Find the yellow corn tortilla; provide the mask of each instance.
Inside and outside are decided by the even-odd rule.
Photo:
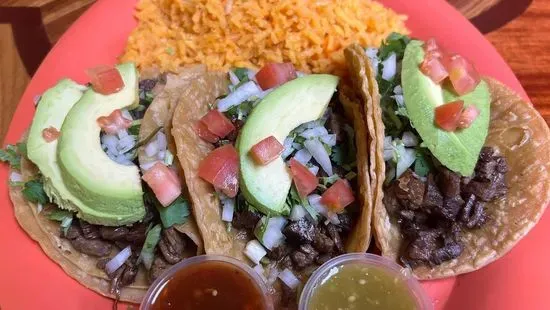
[[[507,160],[509,168],[506,178],[506,184],[509,189],[507,196],[486,205],[490,221],[481,228],[463,231],[462,238],[465,248],[460,257],[433,267],[421,266],[413,269],[414,275],[420,279],[434,279],[454,276],[479,269],[503,256],[519,242],[539,220],[550,201],[550,131],[546,123],[534,107],[498,81],[486,78],[492,97],[490,126],[486,144],[498,150]],[[388,214],[384,205],[377,200],[374,205],[373,222],[376,241],[383,255],[398,262],[401,247],[405,244],[398,225]],[[371,88],[372,102],[374,112],[373,120],[382,135],[377,135],[379,145],[383,144],[383,125],[378,92],[375,88]],[[366,69],[369,84],[377,84],[372,70]],[[383,162],[381,166],[377,165],[376,170],[383,181]],[[376,148],[377,157],[382,158],[383,152],[381,148]],[[370,67],[370,63],[364,54],[363,66]],[[381,187],[376,190],[380,197],[384,194]]]

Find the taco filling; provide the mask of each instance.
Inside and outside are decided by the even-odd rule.
[[[336,76],[320,74],[306,75],[295,71],[292,64],[268,64],[257,72],[244,68],[233,69],[226,75],[231,84],[217,98],[210,95],[198,96],[205,99],[192,103],[182,103],[176,110],[173,123],[178,155],[184,169],[199,227],[204,238],[206,253],[219,253],[247,259],[269,284],[291,294],[284,294],[282,304],[289,304],[300,284],[319,266],[331,258],[349,250],[367,251],[370,221],[358,224],[357,217],[362,211],[365,198],[359,198],[365,174],[357,175],[358,159],[365,168],[367,164],[357,154],[356,135],[353,122],[346,121],[343,108],[335,94],[338,81]],[[349,236],[357,230],[356,225],[367,231],[361,238],[361,250]]]
[[[458,54],[452,54],[442,49],[433,39],[426,42],[414,41],[405,36],[394,34],[387,39],[380,49],[368,48],[366,52],[375,71],[380,97],[381,116],[384,125],[383,158],[385,162],[385,174],[383,203],[392,220],[398,224],[404,239],[399,260],[405,265],[415,267],[421,265],[435,266],[460,256],[464,250],[463,231],[481,229],[492,222],[485,205],[506,196],[508,190],[505,181],[508,166],[506,160],[496,148],[484,146],[489,126],[490,110],[490,94],[487,84],[482,80],[472,64]]]
[[[204,71],[204,67],[182,70],[178,73],[159,74],[155,72],[140,81],[135,65],[129,63],[111,67],[100,67],[88,71],[91,83],[84,86],[67,79],[60,82],[40,97],[27,141],[18,144],[18,151],[11,145],[5,153],[11,155],[10,165],[21,172],[12,172],[11,193],[19,222],[44,249],[47,254],[55,260],[72,276],[102,294],[128,301],[139,302],[150,283],[168,267],[202,251],[202,239],[191,216],[178,163],[174,160],[175,146],[163,124],[171,121],[168,104],[175,104],[178,93],[189,79]],[[28,202],[35,204],[30,212]],[[82,269],[88,274],[81,279]]]

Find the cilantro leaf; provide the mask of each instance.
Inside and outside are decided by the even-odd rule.
[[[17,147],[13,145],[8,144],[5,150],[0,149],[0,161],[5,162],[7,162],[12,169],[20,170],[20,156],[17,151]]]
[[[26,142],[19,142],[21,143],[17,143],[16,146],[18,153],[26,157],[27,155],[27,146]]]
[[[70,211],[57,208],[54,209],[48,213],[48,218],[51,220],[62,222],[65,218],[72,218],[72,214]]]
[[[379,50],[379,54],[378,56],[380,60],[384,60],[386,58],[392,53],[396,53],[398,59],[402,59],[407,45],[411,40],[407,35],[400,34],[394,32],[389,35],[384,41],[381,46]]]
[[[331,175],[333,176],[327,177],[322,177],[318,179],[320,179],[320,183],[327,187],[331,185],[340,179],[340,177],[336,174]]]
[[[246,80],[247,81],[249,80],[248,73],[248,69],[239,67],[238,68],[234,68],[233,71],[240,81],[242,82]]]
[[[430,156],[428,155],[426,150],[421,148],[417,148],[416,160],[415,161],[414,168],[414,172],[418,175],[423,177],[427,176],[430,171],[431,171],[433,167]]]
[[[180,196],[171,204],[167,207],[157,206],[157,210],[159,211],[160,217],[162,223],[164,228],[168,228],[176,224],[180,224],[185,223],[190,213],[189,209],[189,205],[188,201],[184,198]]]
[[[336,164],[336,165],[341,166],[344,164],[345,152],[342,145],[335,145],[337,146],[333,147],[333,150],[330,156],[332,161]]]
[[[154,251],[160,239],[161,232],[162,228],[160,224],[157,224],[148,231],[146,238],[139,257],[139,260],[141,260],[146,268],[146,269],[150,269],[152,265],[154,257]]]
[[[21,192],[26,200],[35,203],[47,204],[49,200],[48,197],[43,188],[43,183],[38,179],[32,180],[25,183],[24,188]]]

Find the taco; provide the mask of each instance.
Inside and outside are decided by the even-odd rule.
[[[211,82],[198,80],[192,82],[202,86],[191,87],[176,109],[172,123],[172,134],[176,143],[178,158],[184,171],[194,214],[202,236],[206,253],[229,255],[246,261],[265,278],[273,290],[275,302],[279,308],[296,306],[296,290],[316,268],[329,259],[344,252],[366,252],[370,242],[370,219],[372,214],[367,157],[366,126],[357,100],[337,93],[339,77],[323,74],[305,75],[295,71],[291,64],[268,64],[257,72],[244,68],[234,68],[223,77],[231,83],[224,89],[213,88]]]
[[[187,67],[172,73],[160,74],[155,69],[144,72],[141,81],[134,65],[128,62],[114,67],[96,68],[90,72],[91,86],[80,85],[68,79],[63,80],[41,96],[28,136],[17,147],[9,146],[5,154],[10,155],[11,172],[10,193],[18,223],[66,273],[87,287],[105,296],[136,303],[141,301],[151,282],[167,268],[187,257],[203,253],[203,242],[195,221],[190,212],[181,168],[174,158],[176,151],[170,132],[172,114],[191,82],[203,76],[209,76],[204,66]]]
[[[433,40],[423,42],[393,33],[379,49],[351,46],[346,51],[346,59],[353,68],[352,72],[358,93],[364,103],[364,116],[373,121],[376,140],[374,148],[375,158],[370,167],[378,178],[374,184],[373,223],[375,240],[383,255],[411,268],[419,279],[432,279],[452,276],[477,270],[506,254],[539,220],[550,200],[548,125],[531,105],[496,80],[480,77],[473,65],[460,55],[448,53]]]

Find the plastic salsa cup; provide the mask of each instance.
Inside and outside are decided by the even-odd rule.
[[[142,310],[171,308],[176,309],[201,309],[205,310],[216,309],[223,309],[227,310],[248,308],[258,310],[273,310],[273,305],[265,283],[258,273],[244,263],[231,257],[211,255],[202,255],[186,259],[166,270],[149,288],[140,306]]]
[[[378,304],[381,297],[386,298],[386,302],[401,296],[407,303],[406,309],[433,310],[433,304],[419,283],[412,275],[410,271],[387,259],[377,255],[365,253],[356,253],[342,255],[328,261],[312,274],[301,293],[299,304],[299,310],[313,310],[324,299],[323,307],[332,307],[344,309],[355,302],[356,309],[362,309],[357,302],[366,301]],[[392,286],[392,280],[395,285],[400,284],[394,287],[395,291],[389,291],[386,286],[382,290],[382,286],[374,287],[382,291],[368,290],[367,281],[375,281],[381,278],[389,279],[387,285]],[[348,284],[345,286],[336,287],[334,282],[330,280]],[[354,271],[353,275],[342,273],[343,270]],[[341,272],[339,280],[332,278]],[[374,295],[368,297],[369,292]],[[376,286],[376,282],[370,282]],[[330,284],[334,287],[326,287]]]

